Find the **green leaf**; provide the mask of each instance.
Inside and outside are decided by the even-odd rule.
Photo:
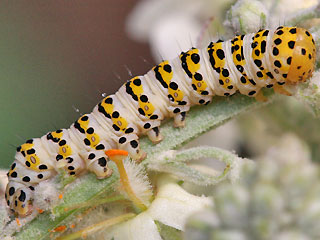
[[[57,227],[65,225],[69,227],[71,223],[75,221],[75,216],[80,213],[85,209],[82,208],[76,209],[66,212],[63,210],[67,207],[88,201],[92,200],[104,194],[114,192],[113,188],[114,184],[118,182],[119,178],[118,173],[114,164],[110,164],[110,167],[114,170],[114,174],[110,177],[106,179],[99,180],[92,174],[88,174],[82,177],[78,180],[73,183],[68,187],[63,196],[63,202],[57,206],[52,209],[55,214],[55,218],[53,221],[49,213],[40,214],[38,217],[24,227],[20,232],[15,235],[17,240],[21,240],[30,239],[34,240],[47,239],[54,233],[50,232]],[[59,236],[59,233],[54,234]]]
[[[161,236],[163,240],[182,240],[182,232],[179,230],[161,223],[162,222],[156,221],[155,222],[159,230]]]
[[[162,125],[161,131],[165,138],[164,140],[155,146],[146,138],[141,139],[141,148],[148,153],[147,159],[141,163],[147,166],[151,160],[152,161],[166,151],[179,148],[179,147],[195,138],[203,133],[208,131],[221,125],[225,122],[241,113],[263,106],[271,102],[274,96],[273,91],[266,91],[265,94],[270,100],[266,102],[259,102],[252,98],[243,95],[237,94],[230,97],[214,97],[212,103],[207,106],[197,106],[192,108],[186,118],[186,126],[183,128],[173,128],[171,121]]]
[[[257,102],[254,98],[250,98],[239,94],[226,98],[222,97],[215,97],[212,104],[204,107],[193,107],[188,114],[186,122],[186,127],[181,129],[173,128],[171,119],[162,125],[161,130],[165,138],[161,143],[154,145],[145,137],[141,139],[141,143],[142,149],[148,153],[147,159],[143,163],[148,169],[148,164],[164,152],[171,149],[175,149],[190,141],[201,134],[211,129],[220,125],[239,114],[255,108],[263,106],[271,101],[273,94],[269,91],[267,94],[271,100],[267,102]],[[94,175],[90,174],[82,177],[68,187],[64,194],[64,202],[54,207],[53,211],[59,216],[53,221],[48,213],[43,214],[39,216],[30,223],[23,227],[20,232],[16,234],[17,239],[30,239],[35,240],[46,239],[50,235],[52,230],[58,226],[65,225],[69,226],[75,219],[75,216],[85,209],[78,209],[63,213],[63,209],[67,206],[96,199],[107,192],[112,192],[114,184],[118,182],[119,176],[116,168],[112,165],[114,173],[110,178],[102,180],[97,180]]]
[[[153,161],[149,163],[148,168],[155,171],[170,173],[178,177],[182,180],[204,186],[209,185],[216,184],[227,177],[229,172],[235,169],[242,163],[244,159],[240,158],[236,155],[228,151],[221,149],[213,147],[196,147],[191,149],[183,150],[178,152],[172,151],[165,153],[158,158],[153,159]],[[191,167],[186,164],[185,162],[192,160],[203,158],[208,158],[208,157],[216,159],[222,161],[226,165],[224,170],[218,174],[218,172],[212,175],[206,174]]]

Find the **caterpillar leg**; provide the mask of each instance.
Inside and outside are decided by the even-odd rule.
[[[146,120],[148,121],[143,121],[142,128],[142,133],[146,134],[151,141],[155,144],[156,144],[162,141],[164,137],[163,136],[160,131],[160,129],[159,127],[161,122],[158,120]]]
[[[257,101],[261,102],[265,102],[269,99],[266,97],[265,97],[262,91],[260,91],[256,94],[255,98]]]
[[[109,160],[106,156],[103,151],[95,150],[88,152],[83,156],[86,160],[87,167],[88,171],[93,172],[97,177],[99,179],[107,178],[107,177],[111,176],[112,172],[112,169],[108,168],[107,162],[108,164]]]
[[[109,177],[112,173],[112,169],[109,168],[107,162],[108,164],[109,160],[105,155],[104,152],[105,149],[109,149],[112,147],[111,146],[107,141],[103,140],[98,143],[103,146],[101,150],[92,149],[91,151],[82,153],[81,156],[85,161],[87,170],[94,173],[97,177],[99,179],[101,179]]]
[[[164,137],[163,136],[160,132],[160,131],[159,127],[155,127],[151,129],[147,132],[147,135],[151,141],[155,144],[156,144],[162,141]]]
[[[75,155],[71,155],[69,156],[65,159],[66,163],[65,167],[64,168],[68,173],[70,175],[79,175],[85,168],[85,166],[81,157],[77,154]]]
[[[170,116],[173,117],[174,121],[174,127],[183,127],[185,126],[185,122],[186,114],[189,110],[190,108],[190,104],[188,99],[186,96],[186,101],[183,102],[186,104],[182,105],[179,105],[175,103],[171,103],[171,106],[167,107],[170,112]]]
[[[118,138],[118,148],[124,150],[128,152],[129,156],[137,162],[141,162],[142,160],[146,158],[147,154],[142,150],[140,148],[138,137],[136,134],[127,134],[129,135],[124,135]]]
[[[174,115],[174,127],[184,127],[185,125],[186,112],[180,112]]]
[[[282,86],[278,84],[275,84],[273,87],[274,91],[277,93],[288,96],[292,96],[293,95],[289,92]]]
[[[139,163],[140,162],[147,157],[147,153],[140,149],[140,145],[138,140],[133,140],[131,141],[125,145],[123,149],[127,151],[128,151],[130,157],[135,160],[135,161]]]

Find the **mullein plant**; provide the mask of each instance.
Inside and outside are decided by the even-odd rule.
[[[11,218],[3,211],[4,218],[10,221],[1,226],[1,237],[14,236],[15,239],[44,239],[48,238],[73,239],[86,236],[95,238],[95,234],[100,234],[108,239],[137,239],[171,239],[173,235],[179,238],[184,228],[184,223],[189,216],[200,210],[212,205],[211,197],[192,195],[181,187],[181,183],[185,181],[202,186],[208,186],[216,184],[225,179],[230,179],[235,182],[239,177],[239,167],[249,160],[243,159],[228,151],[211,147],[198,147],[180,151],[172,150],[181,146],[186,142],[206,131],[245,111],[261,106],[268,103],[256,102],[254,99],[239,95],[227,101],[222,98],[217,98],[219,105],[211,105],[206,108],[194,108],[188,117],[187,126],[183,129],[174,129],[170,120],[162,126],[162,130],[167,139],[155,146],[146,139],[142,139],[142,147],[148,154],[148,158],[138,165],[131,163],[129,159],[123,158],[120,162],[115,159],[110,165],[113,170],[112,176],[106,179],[98,180],[91,173],[73,180],[61,173],[54,179],[40,183],[35,190],[34,212],[30,216],[23,218]],[[189,161],[208,157],[220,160],[223,164],[223,169],[209,172],[200,168],[195,168],[189,165]],[[101,235],[98,235],[97,239],[102,239]]]
[[[194,215],[188,220],[185,235],[185,240],[229,240],[256,239],[297,240],[320,239],[320,233],[319,225],[320,219],[320,166],[311,161],[311,155],[308,146],[304,143],[294,134],[287,134],[276,141],[263,156],[257,159],[256,164],[242,165],[242,177],[237,183],[233,184],[226,182],[217,185],[210,191],[214,198],[214,206]]]
[[[54,178],[40,183],[35,190],[34,211],[30,216],[23,218],[16,218],[8,214],[4,200],[0,200],[0,239],[57,239],[68,240],[81,238],[118,240],[127,239],[151,240],[156,239],[190,239],[197,234],[196,239],[207,239],[208,234],[215,239],[246,239],[248,235],[263,239],[277,235],[278,238],[292,234],[304,234],[306,239],[318,236],[314,224],[317,219],[317,204],[318,190],[313,192],[309,186],[319,184],[319,177],[316,173],[317,166],[309,162],[309,157],[302,155],[307,151],[300,146],[289,147],[278,143],[278,149],[261,158],[277,160],[273,162],[265,160],[261,163],[237,156],[234,152],[214,147],[199,146],[186,149],[186,144],[203,133],[222,125],[240,114],[277,101],[279,97],[271,91],[265,91],[268,101],[259,103],[254,99],[239,94],[228,98],[214,97],[214,103],[204,107],[193,107],[188,114],[185,128],[179,129],[173,128],[171,119],[161,126],[165,139],[155,146],[145,138],[141,138],[141,146],[148,154],[148,158],[138,165],[132,162],[123,151],[113,150],[105,152],[111,160],[112,176],[99,181],[91,173],[77,178],[69,177],[62,172]],[[200,36],[195,39],[200,44],[206,39],[206,35],[216,37],[215,32],[230,34],[252,32],[261,27],[272,25],[277,15],[283,14],[286,1],[275,1],[278,5],[277,11],[265,1],[218,1],[220,8],[215,10],[214,21],[205,21],[210,19],[208,9],[214,3],[203,0],[195,5],[194,1],[185,1],[186,8],[195,21],[190,18],[187,22],[203,22],[199,26]],[[301,26],[307,25],[319,46],[319,30],[317,26],[319,10],[311,1],[296,1],[300,7],[291,12],[286,22]],[[307,106],[315,116],[319,116],[320,106],[319,73],[315,72],[313,78],[307,83],[296,87],[294,95],[301,102]],[[174,14],[174,9],[182,5],[180,0],[162,2],[164,9],[172,9],[165,14]],[[140,6],[144,10],[140,15],[162,19],[158,15],[152,14]],[[306,195],[293,202],[285,203],[287,199],[292,199],[301,193]],[[195,213],[205,211],[208,215],[204,220]],[[158,19],[147,21],[149,27],[159,23]],[[298,224],[310,230],[310,234],[297,228]],[[293,166],[299,166],[296,180]],[[301,215],[304,210],[309,211],[310,215]],[[290,145],[291,138],[282,141]],[[272,181],[277,178],[281,178],[280,183]],[[249,140],[253,141],[254,137],[247,135]],[[203,160],[209,157],[210,163]],[[289,167],[290,159],[294,159]],[[238,185],[228,185],[230,182]],[[251,227],[249,232],[246,226]],[[179,50],[172,53],[178,54]],[[263,145],[263,141],[258,142]]]

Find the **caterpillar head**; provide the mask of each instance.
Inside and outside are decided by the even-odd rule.
[[[11,210],[15,215],[23,217],[29,215],[32,211],[32,202],[31,198],[32,194],[32,190],[24,185],[17,182],[9,182],[6,188],[6,190],[5,197],[8,205]]]
[[[40,138],[34,138],[36,139],[31,139],[17,148],[17,151],[15,156],[15,160],[10,169],[7,175],[9,181],[7,186],[6,191],[5,197],[8,205],[12,211],[14,213],[19,216],[25,216],[29,215],[32,211],[32,205],[34,186],[40,182],[49,178],[55,173],[51,166],[47,164],[45,160],[49,159],[49,155],[45,151]]]
[[[316,58],[316,49],[314,40],[311,34],[306,30],[302,28],[294,27],[279,27],[275,32],[273,36],[272,43],[272,51],[270,55],[271,63],[275,73],[283,75],[280,77],[285,80],[289,84],[294,84],[305,81],[312,76],[314,69],[315,62]]]
[[[10,209],[14,209],[15,213],[16,214],[21,217],[24,217],[28,215],[32,212],[32,203],[31,196],[32,194],[30,190],[28,189],[19,189],[15,194],[13,200],[10,207],[12,208]]]

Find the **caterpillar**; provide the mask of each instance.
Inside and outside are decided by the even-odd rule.
[[[303,28],[281,26],[273,31],[263,29],[255,33],[235,36],[232,40],[212,42],[204,49],[193,48],[180,54],[177,58],[161,62],[144,75],[135,77],[124,83],[117,92],[104,98],[96,105],[91,113],[83,115],[71,125],[69,129],[61,129],[48,133],[40,138],[32,138],[17,148],[15,159],[8,173],[9,182],[6,188],[5,197],[8,206],[15,215],[23,217],[31,213],[34,189],[37,184],[56,175],[58,169],[64,169],[70,175],[77,175],[86,170],[92,172],[99,178],[107,178],[112,174],[112,170],[108,167],[108,159],[103,151],[114,148],[126,150],[132,159],[139,162],[146,157],[146,153],[139,146],[139,135],[146,135],[154,143],[159,143],[163,138],[159,127],[163,118],[172,117],[176,128],[185,126],[186,114],[192,105],[206,105],[210,103],[214,95],[223,96],[229,96],[238,91],[242,94],[252,97],[261,98],[261,89],[265,87],[272,88],[277,92],[287,94],[282,85],[294,85],[307,80],[313,74],[316,55],[315,43],[311,34]]]

